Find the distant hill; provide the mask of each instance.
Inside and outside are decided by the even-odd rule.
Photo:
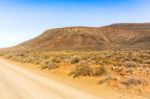
[[[149,49],[150,47],[150,23],[121,23],[119,24],[113,24],[108,26],[98,27],[71,27],[61,28],[51,29],[44,32],[44,33],[37,37],[28,41],[22,43],[14,47],[14,48],[21,49],[29,49],[48,50],[142,50]]]

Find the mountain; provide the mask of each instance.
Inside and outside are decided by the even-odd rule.
[[[149,49],[150,47],[150,23],[120,23],[118,24],[114,24],[106,26],[100,27],[71,27],[61,28],[51,29],[44,32],[44,33],[39,36],[28,41],[22,43],[14,47],[14,48],[21,49],[29,49],[48,50],[142,50]]]

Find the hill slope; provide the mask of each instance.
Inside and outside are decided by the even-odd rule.
[[[35,49],[44,50],[42,49],[49,50],[107,50],[112,49],[119,50],[117,49],[123,50],[123,49],[127,50],[136,49],[136,50],[141,49],[146,49],[150,48],[150,23],[132,24],[134,23],[128,24],[130,23],[125,23],[123,24],[113,24],[108,26],[100,27],[76,27],[58,28],[45,31],[42,35],[41,35],[33,39],[22,43],[16,46],[15,48],[30,49]]]

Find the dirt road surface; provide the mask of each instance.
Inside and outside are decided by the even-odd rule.
[[[14,65],[6,62],[7,61],[0,60],[0,99],[103,99],[100,97],[98,97],[85,92],[75,88],[69,86],[56,81],[31,72]]]

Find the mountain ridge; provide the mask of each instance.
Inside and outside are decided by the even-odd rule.
[[[37,37],[22,43],[12,48],[25,49],[29,49],[48,50],[144,50],[150,48],[150,23],[120,23],[118,24],[112,24],[107,26],[97,27],[87,27],[81,26],[73,27],[57,28],[48,30],[44,32],[39,36]]]

